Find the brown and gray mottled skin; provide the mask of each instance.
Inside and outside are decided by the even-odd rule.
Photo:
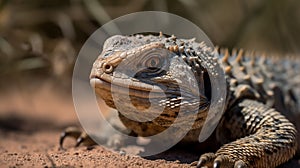
[[[153,35],[113,36],[106,41],[101,54],[94,64],[91,74],[91,80],[98,96],[105,100],[106,104],[116,109],[115,103],[127,99],[129,94],[131,105],[127,103],[121,104],[123,112],[118,115],[125,126],[137,135],[144,136],[154,135],[168,128],[174,121],[178,114],[179,107],[186,107],[185,117],[179,121],[179,126],[185,123],[196,107],[198,112],[192,128],[182,141],[187,142],[197,142],[199,134],[204,123],[209,108],[211,104],[211,88],[208,72],[214,74],[214,65],[220,65],[225,71],[227,86],[223,86],[227,89],[226,107],[222,119],[210,139],[214,140],[216,146],[220,145],[219,149],[201,155],[197,166],[220,167],[275,167],[289,160],[295,155],[297,148],[297,132],[292,122],[295,124],[300,113],[300,87],[299,72],[300,68],[299,59],[292,57],[287,58],[269,57],[245,53],[241,50],[229,53],[228,50],[212,50],[203,43],[199,43],[192,39],[179,39],[174,36],[168,37],[161,34],[157,36]],[[157,118],[151,121],[139,122],[129,119],[124,114],[137,119],[142,119],[160,114]],[[153,108],[149,111],[150,100],[164,107],[162,115],[158,108]],[[199,104],[194,104],[195,94],[198,90],[200,99]],[[184,80],[186,88],[179,84]],[[110,89],[112,85],[119,88],[114,90]],[[112,97],[111,91],[118,92]],[[129,93],[125,88],[130,87]],[[217,51],[218,58],[214,57]],[[197,87],[193,87],[196,82]]]

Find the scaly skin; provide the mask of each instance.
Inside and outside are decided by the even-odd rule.
[[[291,58],[285,60],[274,57],[269,59],[264,56],[252,56],[248,53],[244,54],[241,49],[238,53],[234,50],[230,55],[228,50],[220,50],[218,59],[213,57],[215,53],[203,43],[198,43],[193,39],[185,40],[174,37],[166,37],[161,34],[157,36],[150,35],[120,36],[113,36],[106,41],[101,54],[94,64],[91,74],[91,80],[98,96],[102,98],[111,107],[116,109],[116,102],[123,110],[119,117],[125,126],[136,134],[142,136],[154,135],[168,128],[174,121],[177,116],[179,107],[186,107],[186,112],[183,119],[179,119],[179,125],[186,124],[192,116],[187,112],[199,107],[197,116],[192,128],[182,141],[187,142],[196,142],[206,117],[210,104],[211,89],[208,71],[215,75],[214,68],[216,64],[224,68],[227,85],[227,94],[225,111],[220,123],[212,136],[221,147],[213,153],[202,154],[197,165],[199,167],[206,166],[215,168],[220,167],[275,167],[287,161],[294,156],[297,149],[297,132],[294,125],[290,121],[295,123],[300,104],[300,80],[296,78],[300,69],[299,59]],[[160,113],[160,116],[151,121],[139,122],[129,119],[123,115],[139,119],[155,116]],[[162,115],[158,108],[148,110],[150,100],[161,106],[165,106]],[[195,105],[195,95],[189,94],[199,91],[200,103]],[[125,93],[129,93],[130,101],[133,105],[119,103],[129,98]],[[152,95],[148,95],[150,90],[154,91]],[[184,86],[179,84],[184,80]],[[129,92],[125,88],[130,87]],[[126,68],[135,72],[127,71]],[[163,93],[167,96],[162,98]],[[193,83],[198,84],[196,88]],[[111,88],[119,87],[115,90]],[[117,93],[112,95],[112,91]]]

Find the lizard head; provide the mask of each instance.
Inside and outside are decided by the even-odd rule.
[[[167,37],[163,35],[156,36],[152,35],[141,35],[125,36],[117,35],[111,37],[104,42],[103,50],[93,65],[90,77],[91,83],[95,90],[96,94],[104,100],[109,107],[116,108],[120,113],[120,115],[124,115],[134,120],[143,121],[149,121],[149,118],[158,125],[167,127],[171,125],[178,115],[179,109],[184,107],[182,119],[178,119],[178,123],[184,123],[188,117],[194,117],[195,127],[201,127],[205,119],[210,102],[210,82],[207,69],[200,64],[213,54],[211,50],[202,43],[196,43],[194,39],[185,40],[176,38],[175,36]]]

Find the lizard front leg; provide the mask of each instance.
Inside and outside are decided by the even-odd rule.
[[[287,161],[292,158],[296,151],[297,145],[296,140],[297,132],[293,124],[286,119],[283,115],[271,108],[270,108],[263,104],[252,100],[243,100],[231,108],[225,115],[221,124],[217,129],[217,140],[225,144],[215,153],[210,153],[202,155],[199,160],[197,167],[207,166],[216,168],[221,167],[252,167],[267,168],[275,167]]]
[[[69,127],[64,130],[61,134],[59,142],[60,146],[61,149],[65,149],[63,147],[64,140],[68,137],[72,138],[76,140],[76,144],[75,147],[77,147],[82,144],[83,145],[89,147],[95,145],[100,142],[100,144],[104,144],[109,147],[115,149],[119,149],[123,144],[126,139],[120,135],[115,133],[115,129],[122,133],[127,135],[136,136],[136,134],[130,130],[124,127],[116,114],[111,114],[106,118],[110,125],[106,124],[103,124],[101,128],[98,129],[100,130],[103,135],[100,137],[95,136],[91,135],[92,137],[86,133],[86,132],[81,129],[77,127]],[[98,141],[94,141],[94,139],[96,140]]]

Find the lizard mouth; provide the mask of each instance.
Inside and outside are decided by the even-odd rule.
[[[161,86],[152,85],[144,83],[138,82],[134,82],[130,79],[113,80],[108,80],[104,78],[100,78],[96,76],[91,76],[90,81],[91,86],[95,89],[97,96],[98,94],[101,98],[105,99],[109,98],[107,94],[103,96],[103,93],[108,92],[113,94],[122,95],[127,95],[133,97],[144,99],[164,99],[167,97],[173,98],[182,96],[182,90],[168,90],[168,88]],[[205,105],[209,102],[205,96],[199,95],[199,101],[200,105]],[[193,94],[189,94],[185,92],[184,96],[190,98],[195,97]]]
[[[100,78],[96,76],[91,76],[90,82],[91,86],[95,89],[96,95],[103,99],[109,107],[115,108],[114,101],[123,102],[130,102],[139,110],[144,110],[148,108],[151,104],[150,102],[157,104],[160,106],[164,106],[173,110],[183,105],[185,106],[189,106],[190,109],[197,109],[201,110],[209,106],[209,102],[205,96],[200,95],[196,96],[191,93],[178,89],[171,88],[173,89],[164,88],[160,86],[152,86],[152,85],[140,82],[133,83],[131,79],[122,79],[122,83],[115,80],[107,81],[106,79]],[[127,82],[131,82],[130,86]]]
[[[176,117],[178,126],[186,122],[187,118],[190,118],[190,121],[195,121],[198,128],[201,125],[206,116],[205,110],[206,112],[209,107],[209,100],[201,94],[198,97],[187,91],[186,92],[179,88],[175,89],[173,87],[169,88],[163,85],[153,85],[138,81],[134,81],[130,78],[126,79],[119,79],[111,78],[111,76],[105,76],[101,75],[101,79],[98,75],[91,74],[90,81],[91,85],[95,90],[97,96],[103,99],[108,106],[117,110],[126,116],[130,116],[139,121],[144,120],[153,119],[153,122],[163,126],[168,127],[173,124]],[[177,118],[180,111],[183,112],[184,117]],[[197,118],[194,118],[196,114]]]
[[[165,97],[165,93],[164,90],[157,86],[151,86],[151,85],[138,82],[132,82],[132,80],[128,79],[122,79],[122,82],[117,80],[112,81],[108,81],[94,76],[92,76],[90,80],[90,83],[93,88],[95,88],[97,95],[100,95],[101,97],[105,99],[106,98],[101,96],[102,92],[107,91],[113,93],[138,97],[141,98],[161,98]],[[130,84],[125,84],[127,83],[132,83]],[[151,93],[151,94],[148,93],[152,92]]]
[[[156,122],[163,126],[168,127],[173,124],[175,118],[177,118],[179,110],[183,108],[185,115],[178,120],[179,127],[181,123],[185,123],[187,118],[191,118],[195,116],[195,109],[198,113],[195,122],[200,126],[203,119],[204,121],[206,115],[205,111],[209,108],[209,101],[204,97],[200,95],[200,98],[192,95],[182,95],[179,89],[178,92],[167,90],[165,88],[161,88],[150,87],[149,88],[150,84],[144,86],[142,82],[129,85],[125,83],[133,80],[129,79],[125,80],[123,78],[121,83],[113,80],[108,81],[102,78],[97,77],[92,75],[90,79],[91,86],[95,89],[96,95],[103,99],[108,106],[112,108],[117,109],[116,105],[118,105],[114,103],[122,104],[120,109],[123,113],[130,116],[134,116],[140,119],[145,120],[154,116],[160,116],[152,122]]]

